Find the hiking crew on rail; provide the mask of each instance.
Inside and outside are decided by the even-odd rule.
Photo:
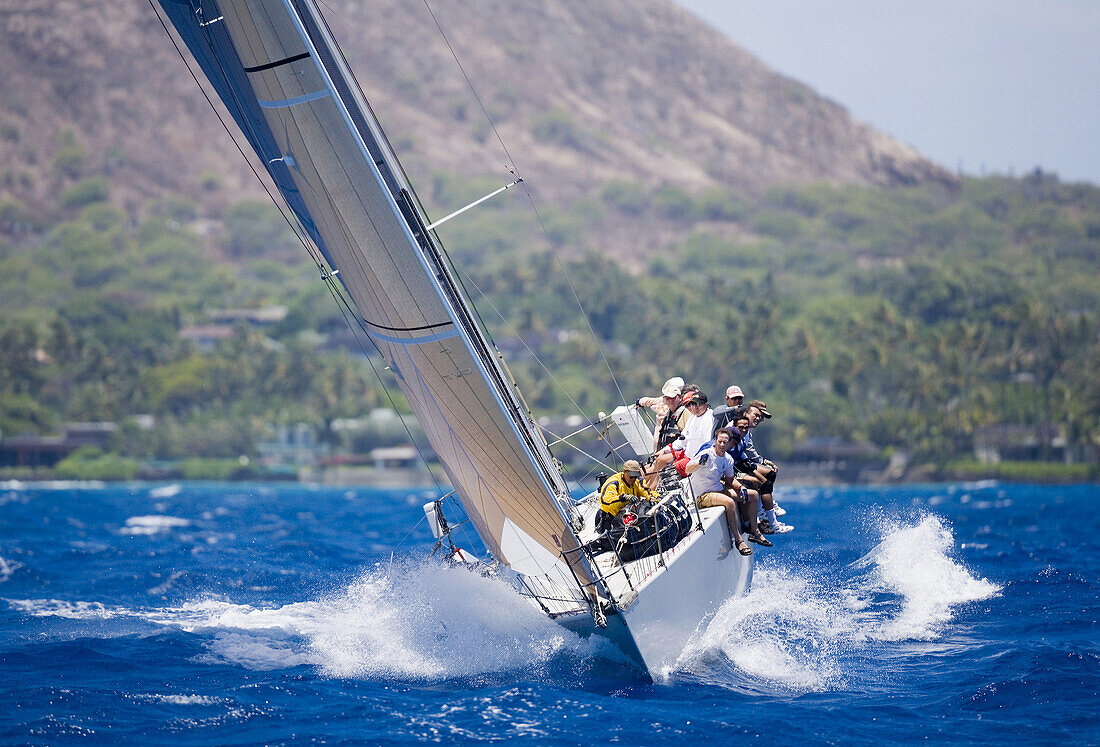
[[[770,547],[772,543],[763,535],[788,533],[794,528],[779,520],[786,512],[775,503],[773,495],[778,466],[760,455],[753,442],[751,431],[772,416],[764,402],[756,399],[744,405],[744,394],[740,386],[732,385],[725,390],[725,405],[712,409],[706,395],[698,386],[685,384],[684,379],[675,376],[663,384],[660,397],[641,397],[633,405],[652,411],[657,418],[653,433],[653,451],[645,466],[635,460],[626,461],[622,471],[603,482],[600,491],[600,506],[596,519],[596,529],[604,533],[611,528],[617,514],[634,499],[656,500],[658,487],[664,480],[686,479],[684,484],[700,508],[722,506],[733,544],[741,555],[752,555],[752,549],[743,539],[743,532],[751,542]]]

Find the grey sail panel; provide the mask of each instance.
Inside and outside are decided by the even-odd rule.
[[[569,568],[557,558],[576,544],[557,501],[563,487],[540,437],[517,422],[516,403],[463,312],[461,298],[444,284],[446,268],[416,236],[408,218],[411,206],[400,205],[406,185],[379,132],[372,132],[373,118],[324,43],[313,4],[296,0],[221,0],[216,11],[222,19],[209,27],[200,27],[172,0],[160,1],[306,228],[354,302],[372,339],[385,357],[480,535],[495,556],[525,574],[548,575],[575,587]],[[213,15],[211,2],[202,2],[208,18]]]

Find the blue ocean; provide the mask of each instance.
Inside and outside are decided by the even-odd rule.
[[[432,491],[251,484],[0,484],[0,742],[9,743],[259,744],[312,742],[386,744],[521,742],[560,744],[834,743],[1100,744],[1100,486],[1026,486],[984,483],[887,487],[786,488],[777,494],[795,531],[760,549],[753,587],[748,596],[729,600],[686,650],[675,670],[655,684],[643,680],[605,643],[579,638],[545,618],[499,579],[484,578],[426,557],[433,544],[420,508]]]

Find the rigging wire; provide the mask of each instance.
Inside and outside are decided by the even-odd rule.
[[[451,54],[468,87],[478,104],[485,118],[502,148],[511,166],[511,173],[518,176],[518,169],[514,160],[481,98],[464,68],[443,28],[427,0],[423,0],[424,4]]]
[[[530,190],[524,181],[523,188],[552,255],[561,271],[576,304],[621,400],[625,402],[626,398],[570,276],[556,248]],[[457,67],[508,161],[502,163],[512,176],[522,181],[515,161],[487,108],[469,76],[428,0],[423,0],[425,7],[454,60]],[[469,279],[469,274],[461,270],[441,242],[438,247],[456,275],[467,296],[471,298],[471,305],[491,343],[497,346],[485,324],[477,305],[473,303],[471,294],[466,290],[462,275]],[[555,378],[555,383],[572,402],[578,413],[584,416],[584,411]],[[323,0],[318,0],[332,15],[343,20],[342,16]],[[359,93],[366,99],[365,95],[354,71],[350,71]],[[334,34],[333,39],[340,54],[347,58]],[[530,351],[543,369],[548,371],[537,355]],[[491,153],[489,149],[479,143],[480,147]],[[484,292],[479,291],[483,298],[488,298]],[[344,19],[345,26],[351,24]]]
[[[515,328],[492,301],[485,292],[468,273],[455,266],[459,273],[460,280],[464,274],[474,288],[512,333],[514,338],[525,348],[559,390],[567,397],[578,412],[583,416],[583,409],[564,386],[531,347],[527,343]],[[562,442],[579,451],[593,461],[602,466],[610,468],[595,457],[563,440]],[[557,437],[552,431],[536,423],[539,428]],[[618,457],[618,448],[611,444],[611,450]]]
[[[394,79],[400,79],[416,90],[420,99],[417,103],[417,108],[433,113],[435,121],[444,121],[451,116],[447,110],[436,105],[436,98],[430,95],[425,86],[421,85],[404,74],[396,65],[392,64],[380,54],[376,59],[373,55],[370,61],[371,66],[382,67],[388,70]],[[329,17],[336,19],[342,27],[342,31],[354,36],[354,24],[350,19],[324,0],[316,0],[317,4],[325,9],[324,16],[327,25]],[[470,137],[469,142],[497,162],[507,171],[511,172],[511,167],[499,154],[474,137]],[[339,43],[330,26],[329,30],[339,48]],[[362,95],[363,90],[356,79],[357,87]]]
[[[627,401],[614,373],[571,279],[558,253],[535,203],[534,197],[524,181],[523,187],[552,253],[558,264],[576,302],[581,314],[622,401]],[[511,164],[510,173],[519,177],[518,167],[487,109],[460,60],[454,48],[430,5],[428,0],[423,0],[424,4],[456,63],[472,94],[480,107],[485,118]]]

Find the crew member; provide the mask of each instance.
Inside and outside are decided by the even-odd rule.
[[[690,486],[696,497],[696,503],[701,508],[719,506],[723,508],[733,544],[741,555],[750,555],[753,551],[742,538],[740,528],[742,517],[750,524],[749,540],[765,546],[771,546],[771,542],[760,533],[756,517],[759,495],[738,482],[736,468],[732,459],[727,452],[731,443],[740,440],[740,434],[725,428],[715,431],[714,444],[691,459],[684,470],[691,476]]]
[[[629,460],[624,463],[622,471],[605,481],[600,492],[600,507],[596,517],[596,529],[601,532],[610,529],[616,516],[622,508],[635,499],[656,500],[657,496],[647,490],[641,480],[642,468],[637,460]]]
[[[677,417],[683,404],[682,394],[685,383],[682,377],[672,377],[662,385],[662,397],[642,397],[635,401],[635,407],[652,409],[657,418],[657,422],[654,432],[654,454],[680,436],[677,424]]]

